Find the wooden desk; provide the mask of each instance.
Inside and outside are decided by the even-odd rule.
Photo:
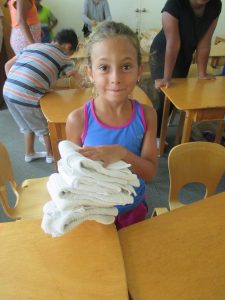
[[[57,238],[53,238],[45,234],[40,227],[40,222],[32,221],[17,221],[19,222],[0,223],[0,243],[1,247],[0,256],[0,299],[4,300],[19,299],[35,299],[39,300],[44,299],[54,300],[63,299],[67,300],[71,299],[127,299],[127,288],[123,260],[118,237],[117,232],[114,225],[106,226],[93,222],[86,222],[81,225],[62,237]]]
[[[162,88],[163,93],[165,94],[165,98],[163,116],[160,139],[160,155],[163,155],[167,128],[167,124],[170,102],[172,102],[177,109],[185,112],[184,129],[183,127],[182,143],[190,141],[191,129],[193,121],[212,120],[220,120],[215,142],[220,142],[225,125],[223,120],[225,113],[225,77],[221,76],[216,78],[216,80],[202,80],[195,78],[174,79],[170,88]]]
[[[53,152],[53,154],[55,161],[59,160],[60,156],[58,150],[58,142],[66,138],[65,131],[65,126],[67,118],[70,112],[84,105],[84,103],[93,97],[92,90],[90,87],[89,89],[79,90],[76,89],[60,90],[48,93],[42,98],[40,102],[41,108],[48,122],[48,124]],[[132,97],[139,100],[142,103],[152,105],[150,100],[143,90],[137,86],[136,86],[133,92]]]
[[[211,59],[211,66],[215,68],[220,65],[224,65],[225,51],[225,43],[219,43],[215,45],[213,45],[211,46],[211,50],[209,56]],[[223,59],[223,62],[220,60]]]
[[[215,40],[215,44],[217,44],[221,42],[225,42],[225,35],[218,35],[220,36],[216,36]]]
[[[128,285],[128,289],[132,299],[144,300],[148,299],[161,300],[213,300],[211,299],[222,300],[225,298],[225,235],[224,231],[225,225],[225,192],[190,205],[175,210],[152,219],[141,222],[126,228],[119,231],[119,235],[124,259]]]
[[[86,50],[84,46],[80,46],[82,47],[79,47],[78,51],[76,51],[69,57],[74,60],[80,59],[84,59],[87,58],[87,54]]]

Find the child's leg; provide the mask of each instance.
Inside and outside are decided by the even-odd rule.
[[[24,133],[25,150],[25,152],[26,155],[31,155],[35,153],[34,146],[34,144],[35,136],[33,132],[27,132],[29,133]]]
[[[49,134],[45,134],[47,135],[43,135],[44,140],[46,148],[47,154],[47,156],[53,156],[52,150],[51,143],[50,139]]]

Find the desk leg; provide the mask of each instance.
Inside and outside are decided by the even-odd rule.
[[[59,160],[60,156],[59,157],[58,144],[58,133],[57,133],[58,131],[57,124],[49,122],[48,125],[50,137],[51,143],[53,154],[54,160],[55,158],[55,163]]]
[[[217,68],[217,67],[219,64],[219,57],[213,57],[211,60],[211,67],[213,68]]]
[[[176,135],[174,144],[176,145],[180,144],[182,133],[184,125],[185,116],[185,112],[184,111],[180,111],[180,118],[177,130],[176,131]]]
[[[194,118],[194,116],[195,112],[191,111],[186,111],[185,114],[185,118],[183,131],[181,143],[184,143],[189,142],[191,134],[192,125]]]
[[[221,139],[225,128],[225,122],[224,120],[220,120],[219,122],[218,120],[218,124],[216,132],[215,143],[221,143]]]
[[[160,138],[160,144],[159,151],[160,157],[164,152],[165,143],[167,131],[167,125],[169,112],[170,102],[168,98],[166,96],[164,102],[163,114],[161,127]]]

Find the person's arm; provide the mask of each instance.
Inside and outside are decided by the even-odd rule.
[[[84,108],[82,107],[80,108],[75,110],[71,112],[68,116],[66,123],[65,132],[66,130],[66,139],[80,146],[82,146],[81,136],[83,132],[84,126]]]
[[[117,144],[109,145],[102,145],[94,147],[85,147],[79,150],[80,153],[86,157],[94,160],[98,160],[102,161],[104,166],[108,165],[119,160],[123,160],[128,163],[132,165],[132,171],[139,176],[145,180],[149,181],[155,176],[157,167],[157,158],[156,135],[156,129],[157,125],[156,118],[156,114],[155,110],[151,107],[144,105],[144,111],[147,124],[147,128],[144,139],[142,147],[141,155],[138,156],[131,152],[123,146]],[[77,127],[70,126],[73,128],[73,131],[77,131]],[[70,137],[69,132],[67,126],[67,137]],[[72,142],[77,142],[79,139],[73,139]],[[74,120],[76,117],[74,115]],[[78,120],[75,121],[78,122]]]
[[[7,76],[12,66],[16,61],[16,56],[14,56],[14,57],[10,59],[10,60],[6,62],[5,66],[5,70],[6,76]]]
[[[50,33],[56,25],[57,25],[58,21],[57,19],[49,9],[48,25],[48,29]]]
[[[77,70],[73,69],[74,70],[71,70],[67,72],[66,71],[66,76],[69,77],[73,77],[75,81],[76,87],[76,88],[83,89],[85,86],[85,81],[81,75]]]
[[[110,21],[112,20],[112,16],[111,15],[109,6],[108,1],[106,1],[104,6],[104,10],[105,20]]]
[[[82,13],[81,15],[83,22],[91,26],[92,24],[91,20],[92,21],[87,15],[88,11],[88,0],[84,0],[82,6]]]
[[[122,159],[126,162],[132,164],[132,171],[146,181],[150,181],[156,174],[158,164],[157,147],[156,143],[157,121],[157,116],[154,108],[150,107],[146,105],[143,105],[145,118],[147,127],[145,135],[142,146],[141,155],[140,157],[134,154],[127,150],[126,156]]]
[[[196,49],[196,56],[198,72],[198,77],[201,79],[210,79],[215,78],[214,76],[207,74],[207,66],[210,50],[211,44],[211,40],[214,32],[217,25],[218,19],[215,19],[210,26],[205,34],[199,42]]]
[[[32,6],[31,2],[28,0],[17,0],[17,17],[19,26],[22,32],[26,39],[28,44],[31,44],[35,42],[30,30],[29,26],[27,23],[27,15],[28,11]]]
[[[180,39],[179,28],[179,23],[178,19],[174,17],[170,14],[166,12],[163,12],[162,16],[162,20],[163,28],[166,39],[165,63],[164,66],[164,77],[161,79],[156,80],[155,85],[155,86],[158,90],[161,86],[169,87],[171,83],[171,80],[173,71],[181,45]]]

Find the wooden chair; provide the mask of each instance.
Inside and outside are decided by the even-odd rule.
[[[41,218],[43,214],[43,207],[44,203],[50,200],[50,197],[47,190],[46,185],[48,177],[29,179],[25,180],[21,185],[18,185],[15,180],[11,163],[8,153],[4,145],[0,143],[0,202],[6,215],[11,218],[16,219],[32,219]],[[10,206],[8,194],[9,194],[9,187],[10,187],[15,196],[16,200],[15,205],[12,207]]]
[[[207,142],[189,142],[191,143],[186,143],[175,146],[170,152],[168,158],[168,165],[170,182],[169,199],[169,209],[172,210],[185,205],[179,201],[179,192],[187,183],[200,183],[205,186],[206,190],[204,198],[208,197],[214,194],[221,178],[225,171],[225,147],[219,144]],[[155,208],[153,215],[158,215],[168,211],[166,208]]]

